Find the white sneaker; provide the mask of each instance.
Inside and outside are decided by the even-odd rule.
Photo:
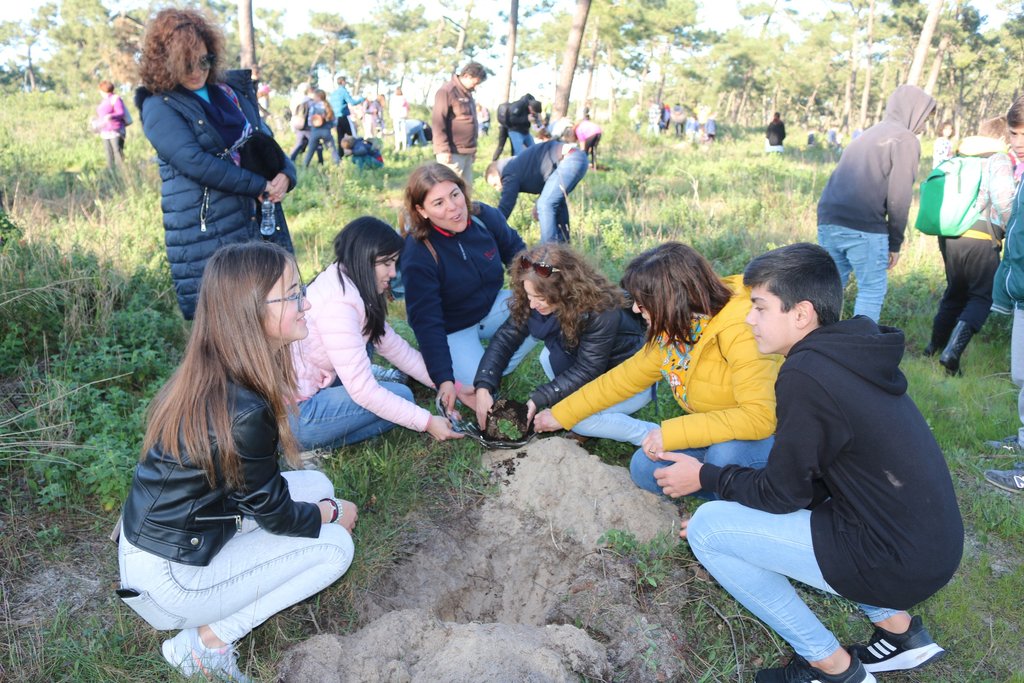
[[[183,675],[188,678],[201,674],[208,680],[236,683],[253,683],[252,679],[241,672],[237,665],[237,655],[232,644],[218,649],[209,649],[202,643],[196,628],[189,628],[181,631],[173,638],[164,641],[162,645],[162,653],[166,661]]]

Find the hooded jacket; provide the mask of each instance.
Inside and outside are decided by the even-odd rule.
[[[1024,195],[1018,186],[1013,202],[1012,213],[1007,226],[1003,247],[1003,256],[995,275],[993,283],[993,301],[992,310],[1004,314],[1009,314],[1017,308],[1024,308],[1024,224]]]
[[[781,515],[810,507],[813,551],[825,579],[839,594],[851,600],[880,607],[906,609],[927,598],[944,586],[958,567],[962,553],[964,530],[948,467],[928,425],[907,393],[907,380],[898,367],[904,351],[904,335],[897,329],[879,326],[864,316],[816,329],[793,346],[780,371],[775,387],[778,422],[774,444],[764,469],[703,464],[700,474],[702,488],[751,508]]]
[[[830,224],[870,233],[888,234],[889,252],[898,252],[903,241],[909,210],[913,196],[913,187],[920,159],[920,144],[916,136],[936,105],[936,101],[917,86],[901,85],[889,98],[884,119],[864,132],[845,149],[818,202],[818,225]]]
[[[238,166],[223,154],[230,145],[206,119],[202,106],[193,96],[174,90],[157,94],[140,87],[134,96],[145,134],[157,153],[161,182],[161,200],[167,255],[179,305],[186,320],[192,319],[205,264],[217,248],[225,244],[260,239],[258,198],[265,188],[268,179]],[[252,127],[270,135],[272,131],[260,120],[249,70],[232,70],[227,73],[225,83],[234,91],[244,116]],[[278,231],[269,239],[292,251],[292,244],[282,208],[280,202],[274,206]],[[284,174],[289,178],[289,190],[296,184],[296,171],[291,159],[285,159]]]

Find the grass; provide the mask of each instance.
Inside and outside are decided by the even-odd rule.
[[[157,168],[138,123],[128,129],[126,175],[108,174],[100,140],[86,131],[92,104],[36,94],[11,96],[0,112],[0,184],[5,210],[0,226],[0,515],[0,680],[113,681],[166,680],[167,672],[158,650],[161,638],[112,596],[117,574],[115,549],[103,539],[117,516],[141,439],[145,403],[178,361],[187,330],[177,311],[163,251]],[[892,277],[882,320],[907,332],[904,366],[912,394],[947,455],[970,538],[964,561],[950,585],[917,609],[951,656],[917,675],[887,676],[886,681],[1024,681],[1019,599],[1024,586],[1024,507],[1021,500],[983,484],[981,470],[1012,465],[1013,459],[979,455],[980,442],[1016,431],[1015,389],[1008,376],[1009,320],[994,316],[963,357],[964,377],[948,378],[936,362],[920,356],[944,282],[935,241],[909,230],[901,261]],[[667,239],[687,240],[708,256],[722,275],[739,272],[751,257],[775,246],[815,238],[815,205],[835,161],[825,149],[789,150],[783,155],[762,155],[759,131],[726,130],[714,147],[690,148],[671,139],[642,140],[626,126],[610,125],[601,147],[602,171],[589,173],[571,197],[574,243],[615,279],[634,254]],[[414,515],[435,515],[489,495],[477,447],[465,442],[438,443],[398,428],[380,439],[336,451],[323,467],[342,492],[361,506],[357,558],[346,578],[314,598],[274,617],[242,643],[242,655],[268,681],[283,649],[317,632],[346,632],[359,626],[352,599],[401,554],[400,534]],[[402,155],[388,154],[384,170],[361,173],[351,166],[300,169],[300,183],[284,203],[302,271],[307,281],[331,260],[331,238],[346,222],[367,212],[397,225],[403,180],[430,152],[416,148]],[[689,601],[677,606],[694,680],[722,681],[781,656],[786,646],[698,572]],[[686,546],[636,548],[620,537],[618,551],[640,557],[636,577],[649,598],[657,593],[668,566],[697,566]],[[843,642],[866,639],[869,629],[847,602],[809,592],[806,597]],[[523,400],[543,373],[529,360],[502,386],[506,396]],[[631,449],[615,442],[590,441],[586,447],[614,465],[627,463]],[[539,234],[524,197],[510,221],[530,244]],[[678,414],[665,390],[640,415],[648,420]],[[401,303],[391,309],[395,327],[411,339]],[[478,178],[476,198],[493,204],[497,195]],[[70,135],[52,136],[52,120],[66,121]],[[47,599],[27,600],[27,589],[48,590]]]

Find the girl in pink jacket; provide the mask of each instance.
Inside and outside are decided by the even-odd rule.
[[[386,321],[389,283],[396,273],[396,264],[404,241],[393,228],[380,220],[366,215],[347,224],[333,241],[336,260],[307,285],[306,296],[312,307],[306,314],[309,336],[292,346],[297,378],[298,414],[290,418],[292,431],[303,449],[330,448],[356,443],[378,435],[397,425],[430,434],[437,440],[462,437],[442,418],[415,404],[410,388],[397,382],[378,382],[371,371],[371,357],[375,351],[411,378],[433,388],[421,354],[396,333]]]

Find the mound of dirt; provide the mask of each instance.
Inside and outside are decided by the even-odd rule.
[[[677,679],[685,669],[684,644],[673,628],[680,599],[692,574],[675,566],[665,582],[677,586],[677,592],[660,606],[644,599],[635,565],[598,545],[598,538],[609,529],[629,531],[641,542],[677,531],[679,518],[676,506],[633,485],[626,469],[606,465],[571,441],[548,437],[516,453],[494,451],[483,456],[501,492],[442,521],[418,521],[407,539],[407,555],[360,598],[359,611],[364,628],[348,636],[321,635],[289,650],[280,667],[280,680],[296,683],[334,681],[421,681],[512,680],[576,681],[580,678],[660,681]]]

